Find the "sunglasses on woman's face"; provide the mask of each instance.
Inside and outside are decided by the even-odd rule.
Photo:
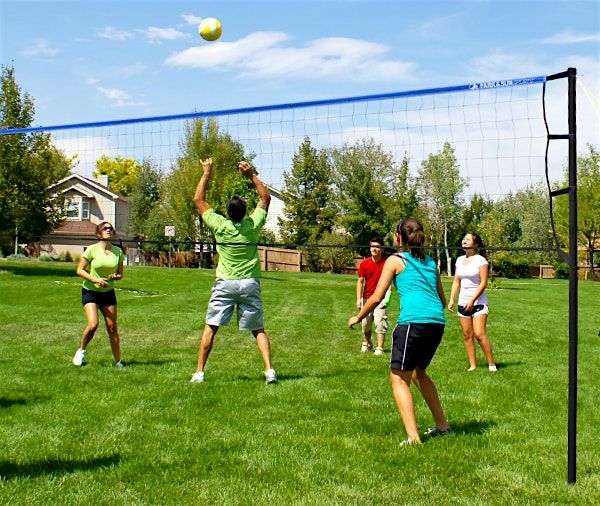
[[[108,232],[110,231],[111,233],[113,230],[113,228],[111,227],[102,227],[102,229],[100,230]]]

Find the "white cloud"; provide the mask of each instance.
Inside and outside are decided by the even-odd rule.
[[[164,40],[174,40],[188,37],[188,34],[182,32],[173,28],[161,28],[152,26],[143,31],[147,40],[151,43],[155,43]]]
[[[499,78],[524,77],[544,74],[548,72],[547,66],[540,63],[541,59],[539,55],[520,53],[507,52],[500,49],[496,49],[486,55],[474,58],[469,62],[470,68],[473,73],[473,79],[489,80]]]
[[[123,100],[131,98],[127,93],[122,90],[114,88],[105,88],[100,86],[97,87],[98,91],[108,98],[112,100]]]
[[[164,62],[168,65],[195,68],[235,71],[247,76],[262,78],[285,77],[319,78],[332,76],[360,81],[382,81],[403,78],[414,68],[414,63],[397,60],[387,60],[383,57],[389,50],[389,46],[356,39],[337,37],[320,38],[310,42],[303,47],[287,47],[282,44],[291,39],[287,34],[280,32],[261,32],[253,33],[237,41],[231,42],[219,42],[192,47],[178,53],[174,53]]]
[[[85,84],[93,85],[98,84],[99,80],[96,78],[86,78],[85,82],[87,83]]]
[[[123,90],[115,88],[106,88],[98,85],[97,89],[102,95],[109,99],[111,107],[119,108],[126,107],[134,107],[146,105],[145,103],[133,100],[131,96]]]
[[[50,47],[46,41],[42,39],[37,39],[33,45],[19,52],[19,54],[26,56],[38,56],[53,57],[57,55],[63,51],[57,48]]]
[[[103,30],[97,33],[98,36],[104,38],[112,40],[124,41],[133,38],[134,34],[130,32],[118,30],[110,26],[106,26]]]
[[[196,25],[200,23],[200,21],[204,18],[191,14],[184,14],[181,16],[187,24],[192,25]]]
[[[541,43],[546,44],[571,44],[591,42],[600,42],[600,33],[590,34],[579,33],[579,34],[568,31],[564,31],[562,32],[540,40]]]
[[[418,31],[424,36],[438,38],[446,37],[449,30],[454,30],[457,24],[461,23],[462,15],[457,13],[430,19],[419,26]]]

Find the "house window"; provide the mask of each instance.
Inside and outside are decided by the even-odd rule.
[[[81,213],[81,219],[84,220],[88,220],[89,218],[89,209],[90,205],[88,200],[82,200]]]
[[[85,200],[80,196],[76,196],[66,200],[66,212],[67,220],[76,221],[86,220],[89,219],[89,202],[87,199]]]

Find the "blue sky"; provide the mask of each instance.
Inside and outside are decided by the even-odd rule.
[[[37,109],[36,124],[68,123],[229,108],[461,84],[476,80],[488,80],[554,73],[575,65],[589,88],[598,96],[598,69],[600,62],[600,4],[595,1],[368,1],[158,1],[53,1],[1,0],[1,62],[15,66],[18,83],[34,97]],[[225,32],[218,43],[205,43],[197,34],[198,18],[210,16],[220,18]]]
[[[216,110],[419,89],[509,78],[546,75],[577,67],[581,80],[597,99],[600,95],[600,1],[477,1],[383,0],[266,1],[150,1],[146,0],[56,1],[0,0],[1,63],[15,67],[17,81],[36,101],[36,125],[54,125]],[[588,141],[600,146],[599,114],[578,88],[578,128],[580,149]],[[204,42],[196,33],[199,19],[204,17],[217,17],[223,25],[223,35],[217,43]]]

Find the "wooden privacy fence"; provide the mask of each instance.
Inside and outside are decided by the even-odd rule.
[[[258,251],[262,269],[264,271],[274,271],[297,272],[301,272],[302,270],[303,256],[301,251],[273,248],[259,247]]]

